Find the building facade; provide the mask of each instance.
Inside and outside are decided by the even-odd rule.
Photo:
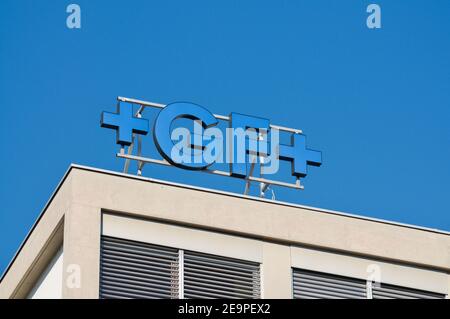
[[[447,298],[450,293],[450,233],[308,207],[172,183],[131,175],[72,165],[66,173],[35,224],[3,275],[0,284],[0,298],[306,298]]]

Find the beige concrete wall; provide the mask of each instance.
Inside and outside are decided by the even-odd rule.
[[[74,201],[67,213],[65,218],[64,251],[63,298],[98,298],[99,294],[100,245],[101,219],[101,212],[100,208],[79,204]]]
[[[179,225],[175,225],[118,214],[103,213],[102,224],[102,234],[104,235],[176,248],[195,251],[261,263],[262,298],[292,298],[292,267],[311,270],[367,280],[371,274],[376,275],[379,282],[446,294],[448,290],[448,274],[441,271],[434,271],[411,266],[400,265],[367,258],[343,255],[309,248],[299,247],[236,236],[193,228]]]
[[[261,280],[262,290],[262,298],[273,299],[287,299],[292,298],[292,282],[291,259],[289,246],[264,242],[263,247],[263,261],[261,265],[262,276]]]
[[[326,251],[334,256],[350,255],[358,259],[353,262],[363,264],[362,259],[405,267],[398,270],[415,269],[407,274],[415,274],[423,269],[417,280],[407,275],[405,280],[415,280],[419,286],[429,277],[432,283],[428,287],[443,290],[442,285],[435,282],[442,281],[450,287],[450,235],[329,213],[323,211],[264,201],[171,185],[135,177],[124,177],[119,174],[99,172],[80,168],[73,168],[19,255],[0,285],[0,298],[23,297],[35,281],[38,273],[46,262],[38,256],[49,256],[47,246],[60,223],[64,220],[64,265],[63,298],[97,298],[99,286],[99,263],[100,237],[102,225],[101,211],[110,211],[152,222],[159,221],[174,227],[184,227],[195,236],[212,238],[223,243],[223,253],[231,252],[235,242],[243,242],[241,255],[249,247],[254,250],[251,256],[262,260],[263,297],[291,297],[290,267],[313,260],[304,250],[299,255],[296,248],[307,247]],[[81,276],[79,287],[73,285],[73,270],[78,264]],[[177,235],[169,230],[163,234],[166,239]],[[204,249],[215,249],[213,245],[204,243]],[[121,228],[124,237],[126,232]]]
[[[148,218],[157,218],[168,221],[234,233],[271,240],[312,246],[385,259],[450,270],[450,239],[448,235],[349,217],[334,215],[317,211],[237,197],[155,183],[105,174],[98,174],[84,170],[72,170],[74,200],[86,205]]]
[[[103,214],[102,233],[104,235],[131,240],[156,244],[180,249],[204,252],[205,253],[218,255],[261,263],[263,259],[263,245],[261,241],[256,240],[243,237],[239,237],[182,226],[134,218],[129,216],[106,214]]]
[[[61,246],[63,241],[63,234],[64,230],[63,225],[64,216],[68,209],[72,200],[71,176],[68,176],[55,195],[48,204],[43,215],[28,238],[25,244],[5,275],[0,284],[0,298],[25,298],[38,279],[40,275],[45,269]]]

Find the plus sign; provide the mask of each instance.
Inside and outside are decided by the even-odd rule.
[[[118,106],[117,114],[115,113],[103,112],[101,118],[101,127],[109,128],[117,130],[117,144],[126,145],[130,145],[132,142],[132,135],[133,133],[145,135],[149,132],[149,123],[147,119],[138,118],[133,116],[133,110],[132,105],[128,104],[125,104]]]
[[[316,166],[320,166],[322,162],[322,152],[313,150],[306,148],[306,137],[303,135],[294,133],[291,137],[291,145],[287,145],[279,144],[279,155],[280,159],[292,161],[292,175],[300,177],[306,177],[307,173],[307,165]]]

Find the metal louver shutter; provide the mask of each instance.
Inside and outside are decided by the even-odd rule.
[[[382,284],[381,285],[373,284],[372,291],[373,299],[444,299],[446,295],[437,293],[430,292],[414,289],[401,287],[392,285]]]
[[[298,269],[293,269],[293,295],[294,299],[366,299],[366,282],[362,280],[346,277],[324,273]]]
[[[184,298],[260,298],[260,272],[258,263],[222,257],[199,253],[188,251],[184,251]]]
[[[170,248],[127,240],[104,236],[102,236],[101,241],[100,298],[178,298],[178,250]]]

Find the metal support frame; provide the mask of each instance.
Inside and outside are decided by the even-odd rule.
[[[142,139],[141,135],[133,133],[132,142],[128,147],[125,153],[124,145],[121,147],[120,152],[116,154],[117,157],[125,159],[125,162],[123,172],[128,173],[130,161],[135,159],[138,163],[137,175],[141,176],[143,167],[146,163],[150,163],[169,166],[173,166],[165,160],[161,160],[150,158],[142,157]],[[262,168],[260,165],[260,177],[253,176],[257,156],[255,154],[252,161],[249,174],[245,179],[246,183],[245,186],[244,195],[248,195],[251,182],[256,182],[260,183],[260,197],[264,197],[267,190],[271,189],[270,186],[273,185],[303,190],[305,188],[301,183],[300,178],[297,178],[295,183],[289,183],[262,178]],[[142,114],[146,107],[160,108],[161,109],[167,105],[123,97],[117,97],[118,103],[123,102],[139,105],[139,108],[134,116],[142,119]],[[275,125],[270,124],[270,128],[292,133],[297,134],[302,134],[302,130]],[[203,172],[229,177],[233,177],[230,173],[226,171],[206,169]],[[228,116],[213,114],[216,119],[225,121],[229,121],[230,117]],[[137,156],[132,154],[136,140],[137,140]],[[264,156],[259,156],[259,162],[264,163]],[[275,199],[275,195],[272,189],[272,199]],[[257,138],[261,139],[263,138],[260,134]]]
[[[249,173],[247,177],[246,178],[246,182],[245,186],[244,195],[248,195],[248,194],[250,190],[250,187],[252,180],[249,178],[252,177],[254,173],[254,169],[258,158],[259,158],[260,170],[260,176],[263,176],[263,167],[260,165],[265,163],[264,162],[265,157],[261,155],[258,157],[254,154],[250,157],[252,157],[251,165]],[[265,196],[266,191],[270,188],[270,183],[262,182],[259,183],[260,188],[259,197],[264,198]],[[258,134],[258,140],[261,141],[264,139],[262,134]],[[272,192],[272,200],[275,200],[275,194],[273,190],[271,190]]]

